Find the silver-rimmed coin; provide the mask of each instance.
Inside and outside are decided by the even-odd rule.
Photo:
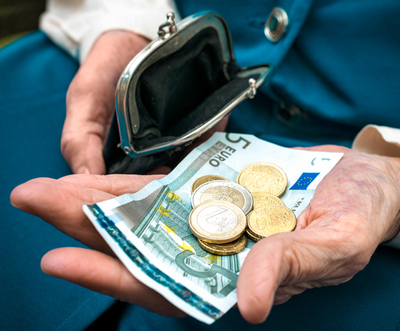
[[[211,201],[201,204],[193,209],[189,216],[189,227],[194,236],[206,242],[217,244],[222,244],[231,242],[241,237],[245,230],[247,225],[246,217],[242,209],[231,203],[224,201]]]
[[[197,188],[193,194],[191,200],[193,209],[202,203],[209,201],[224,201],[232,203],[242,209],[245,214],[249,213],[251,211],[253,204],[253,198],[250,192],[243,186],[234,182],[221,180],[217,180],[205,183]]]

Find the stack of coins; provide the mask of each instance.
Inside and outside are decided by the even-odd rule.
[[[253,204],[253,199],[251,194],[246,188],[241,185],[221,177],[213,179],[209,176],[204,176],[195,181],[192,188],[193,193],[191,200],[193,209],[189,217],[189,226],[191,231],[198,239],[200,246],[205,250],[216,255],[230,255],[238,253],[246,247],[247,239],[245,232],[247,225],[246,215],[252,210]],[[199,181],[205,183],[198,186]]]
[[[254,201],[253,210],[247,216],[247,220],[248,226],[245,232],[251,240],[258,241],[273,234],[283,232],[290,232],[296,227],[296,218],[293,212],[287,208],[280,198],[285,192],[287,187],[287,177],[284,171],[276,165],[269,163],[256,163],[248,166],[241,171],[237,178],[237,182],[245,187],[251,192]]]
[[[219,176],[213,175],[204,176],[196,180],[192,187],[192,196],[191,200],[193,209],[189,217],[189,228],[198,239],[200,246],[205,250],[216,255],[228,255],[237,254],[245,248],[247,243],[247,237],[256,242],[275,233],[292,231],[296,224],[296,217],[290,209],[286,208],[283,202],[279,197],[283,195],[287,186],[287,176],[278,166],[268,163],[255,163],[245,168],[239,173],[236,183]]]

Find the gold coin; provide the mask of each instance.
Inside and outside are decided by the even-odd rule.
[[[285,206],[284,202],[279,198],[278,197],[271,194],[265,193],[252,193],[253,199],[253,209],[255,209],[268,205],[280,205]]]
[[[198,239],[199,245],[206,251],[212,254],[223,256],[236,254],[242,251],[246,247],[247,241],[247,237],[243,234],[240,238],[232,242],[223,244],[214,244],[205,242],[202,240]]]
[[[256,234],[247,226],[246,231],[245,229],[246,234],[252,241],[257,242],[262,239],[265,238]],[[250,218],[254,210],[247,214],[246,217],[247,225],[249,224]]]
[[[255,234],[262,237],[267,237],[275,233],[288,232],[292,231],[296,225],[296,217],[293,212],[289,209],[283,206],[274,205],[270,205],[259,208],[251,212],[248,216],[248,226],[251,231]]]
[[[209,243],[222,244],[234,241],[240,237],[244,232],[247,224],[245,215],[242,209],[231,203],[224,201],[211,201],[200,204],[192,210],[189,216],[189,227],[191,231],[197,238]]]
[[[204,176],[203,176],[194,181],[194,182],[192,185],[192,192],[194,192],[198,187],[207,182],[213,181],[216,180],[224,180],[228,181],[229,180],[221,176],[213,175],[206,175]]]
[[[248,226],[250,219],[251,216],[254,210],[252,211],[246,215],[246,219],[247,225]]]
[[[248,237],[250,239],[255,242],[257,242],[262,239],[264,238],[255,234],[248,228],[246,228],[246,234]]]
[[[251,193],[260,193],[265,192],[274,195],[278,197],[282,196],[286,189],[287,185],[287,178],[285,172],[279,167],[273,164],[269,163],[254,163],[244,168],[239,174],[237,178],[237,182],[242,185],[246,187]]]

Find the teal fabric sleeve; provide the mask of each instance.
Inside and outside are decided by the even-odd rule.
[[[60,152],[60,139],[65,113],[65,99],[67,88],[78,67],[74,61],[51,43],[43,33],[38,31],[24,37],[0,50],[0,149],[1,153],[0,172],[0,205],[2,209],[2,222],[0,236],[1,270],[0,275],[0,330],[75,330],[84,329],[115,301],[115,300],[59,279],[54,278],[41,272],[40,267],[41,257],[51,249],[66,246],[83,246],[42,220],[12,207],[9,198],[12,189],[17,185],[36,177],[45,177],[58,178],[71,173]]]

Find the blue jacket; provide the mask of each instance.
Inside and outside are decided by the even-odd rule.
[[[398,91],[400,72],[400,21],[398,17],[400,2],[389,0],[378,1],[320,0],[258,0],[254,1],[210,0],[192,1],[176,0],[182,18],[201,10],[214,10],[225,18],[231,31],[236,59],[240,66],[246,66],[267,63],[275,65],[275,71],[271,79],[260,88],[262,94],[236,109],[231,118],[230,131],[254,133],[263,138],[284,145],[310,145],[331,143],[349,146],[356,133],[365,125],[372,124],[400,127],[400,95]],[[264,33],[265,24],[274,7],[280,7],[287,13],[289,21],[285,34],[275,43],[269,41]]]

